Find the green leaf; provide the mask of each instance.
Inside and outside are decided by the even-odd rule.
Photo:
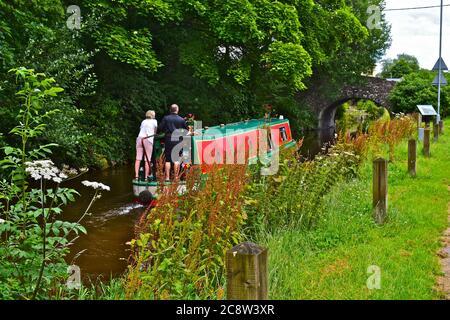
[[[51,88],[44,91],[45,96],[46,95],[53,96],[57,96],[58,93],[64,91],[64,89],[59,87],[51,87]]]
[[[5,147],[4,150],[6,155],[8,155],[14,152],[14,148],[10,147]]]
[[[77,227],[79,231],[80,231],[84,234],[87,234],[87,231],[85,227],[81,225],[77,225],[79,226]]]

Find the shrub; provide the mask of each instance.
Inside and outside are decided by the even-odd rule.
[[[403,140],[412,136],[415,131],[416,125],[416,121],[410,116],[406,116],[400,115],[395,118],[396,119],[388,120],[381,119],[373,123],[369,130],[370,144],[375,154],[379,153],[380,148],[382,144],[387,144],[389,147],[389,160],[394,162],[395,158],[395,146]]]
[[[255,177],[247,187],[245,210],[249,218],[248,223],[249,232],[254,235],[261,230],[272,232],[276,229],[285,228],[310,229],[320,217],[322,212],[322,198],[335,183],[343,179],[352,177],[356,175],[360,157],[354,152],[352,144],[346,145],[342,143],[330,148],[328,155],[319,155],[313,160],[306,161],[295,152],[285,152],[282,156],[279,173],[275,176]]]
[[[46,128],[43,119],[51,118],[55,111],[42,114],[43,105],[48,97],[57,95],[62,89],[53,86],[54,80],[31,70],[21,68],[12,70],[24,84],[17,94],[23,101],[18,118],[19,124],[9,132],[19,138],[21,148],[6,146],[2,149],[7,156],[0,162],[0,166],[4,179],[0,181],[0,256],[0,299],[21,299],[50,298],[68,288],[62,284],[67,277],[67,265],[63,259],[76,235],[87,232],[80,223],[89,210],[90,206],[77,222],[59,220],[63,206],[72,201],[77,193],[74,189],[63,188],[59,185],[69,178],[69,174],[78,174],[66,168],[62,171],[55,167],[51,160],[46,159],[51,152],[53,144],[43,145],[30,150],[30,144],[36,138],[42,135]],[[91,204],[97,199],[99,191],[97,189]],[[35,179],[36,183],[29,183],[30,178]]]
[[[397,83],[390,94],[390,100],[392,104],[394,112],[401,112],[405,113],[416,112],[417,110],[416,106],[423,104],[431,104],[437,107],[437,88],[431,84],[436,75],[436,72],[423,70],[406,75],[402,81]],[[447,86],[443,86],[441,93],[441,116],[446,118],[450,113],[450,88]]]

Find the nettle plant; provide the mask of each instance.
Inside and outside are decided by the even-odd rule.
[[[62,207],[73,200],[78,193],[72,189],[61,187],[63,183],[84,173],[65,167],[60,171],[48,157],[54,144],[48,144],[31,148],[32,141],[42,135],[46,127],[44,121],[52,117],[58,110],[43,112],[45,103],[64,89],[54,86],[55,80],[33,70],[18,68],[10,71],[22,85],[16,95],[22,100],[22,107],[17,117],[19,124],[9,132],[20,139],[19,147],[7,146],[2,148],[6,156],[0,162],[0,240],[0,299],[26,299],[49,298],[65,289],[64,283],[67,279],[67,265],[64,259],[70,246],[80,233],[86,233],[85,229],[80,223],[89,212],[90,208],[103,190],[110,188],[102,184],[85,181],[84,184],[95,189],[95,193],[87,209],[76,222],[63,221],[59,219],[62,213]]]

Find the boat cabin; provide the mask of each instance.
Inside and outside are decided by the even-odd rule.
[[[270,158],[271,155],[275,148],[287,148],[295,145],[292,135],[289,120],[275,118],[269,119],[266,118],[262,119],[255,119],[211,127],[206,127],[199,129],[193,129],[193,134],[188,136],[183,136],[179,146],[182,151],[182,157],[181,159],[182,167],[189,164],[197,165],[226,164],[253,164],[263,157]],[[157,180],[149,182],[143,181],[133,180],[133,191],[135,196],[141,198],[155,198],[158,184]],[[184,192],[185,186],[181,180],[180,185],[180,192]]]

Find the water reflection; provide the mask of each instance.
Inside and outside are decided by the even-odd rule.
[[[95,203],[91,210],[92,215],[86,217],[82,223],[86,228],[88,233],[75,241],[67,258],[67,262],[79,265],[83,276],[116,275],[126,270],[128,254],[128,248],[126,244],[133,236],[136,219],[142,214],[145,208],[141,205],[133,202],[134,199],[130,182],[133,175],[132,168],[128,166],[124,166],[113,169],[90,172],[83,177],[71,182],[69,186],[75,189],[81,193],[76,202],[65,209],[64,214],[64,219],[75,221],[81,216],[87,207],[94,191],[80,184],[83,179],[101,182],[111,187],[111,192],[104,192],[102,198]],[[76,255],[85,250],[80,256]]]
[[[312,158],[316,155],[322,151],[324,144],[331,142],[334,140],[335,131],[334,127],[326,129],[320,129],[302,132],[299,134],[300,138],[303,137],[303,145],[300,151],[303,156]]]

